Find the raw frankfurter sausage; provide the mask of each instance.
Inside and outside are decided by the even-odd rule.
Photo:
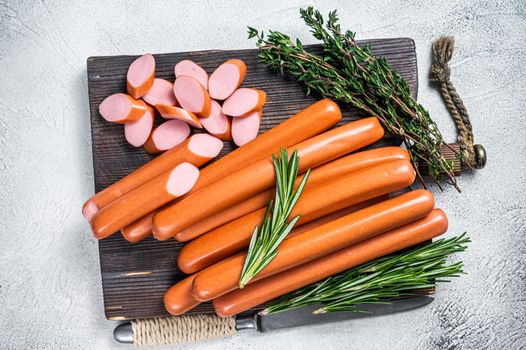
[[[156,78],[153,83],[152,87],[148,91],[142,98],[144,101],[153,106],[157,106],[158,104],[171,105],[177,105],[177,101],[174,94],[173,89],[173,83],[164,79]]]
[[[398,147],[386,147],[366,151],[358,152],[325,164],[313,169],[305,186],[304,191],[343,175],[363,169],[378,164],[393,160],[411,160],[407,151]],[[213,229],[268,205],[269,201],[273,199],[275,195],[275,190],[271,189],[258,194],[247,200],[230,207],[197,223],[178,233],[175,237],[179,242],[186,242],[207,232]],[[296,180],[295,187],[299,186],[301,178]]]
[[[176,146],[185,140],[191,132],[188,124],[179,120],[169,120],[154,128],[149,137],[144,145],[144,149],[151,155],[159,154]]]
[[[175,119],[186,123],[194,127],[198,128],[202,128],[202,126],[195,114],[194,114],[183,109],[178,107],[163,104],[159,104],[155,106],[163,118],[168,119]]]
[[[281,272],[322,257],[359,242],[418,220],[431,212],[434,206],[434,200],[431,192],[424,190],[416,190],[368,207],[308,231],[285,240],[279,247],[279,254],[262,270],[255,277],[250,283]],[[196,275],[193,285],[193,294],[195,298],[202,301],[211,300],[237,288],[246,256],[245,252],[217,263]]]
[[[245,116],[237,118],[233,118],[232,122],[231,131],[233,140],[236,145],[240,147],[253,140],[257,137],[259,131],[262,114],[262,109],[252,112]]]
[[[298,225],[306,223],[344,208],[409,186],[414,181],[415,173],[409,161],[399,160],[379,165],[353,173],[348,174],[304,192],[291,213],[291,218],[300,215]],[[248,246],[255,226],[263,220],[266,209],[262,208],[247,215],[215,229],[185,245],[179,255],[178,264],[183,272],[196,271],[227,257]]]
[[[220,317],[232,316],[250,308],[302,287],[306,286],[359,265],[400,250],[426,241],[442,234],[447,231],[448,221],[446,215],[441,209],[435,209],[425,217],[412,223],[366,240],[314,261],[310,262],[250,284],[241,289],[236,290],[214,300],[213,304],[216,312]]]
[[[356,204],[335,212],[314,220],[310,222],[300,225],[292,230],[287,237],[288,239],[294,236],[310,230],[317,227],[333,221],[349,214],[378,203],[382,201],[386,200],[390,198],[390,194],[387,194]]]
[[[135,147],[140,147],[146,142],[150,135],[153,127],[154,121],[154,112],[148,105],[148,110],[144,114],[139,120],[128,122],[124,124],[124,131],[127,142],[131,145]]]
[[[188,162],[199,167],[217,156],[223,147],[223,142],[215,137],[204,134],[195,134],[182,143],[154,159],[93,196],[85,203],[82,210],[85,217],[89,220],[96,212],[122,196],[146,182],[183,162]]]
[[[109,204],[94,215],[91,221],[91,227],[94,234],[97,239],[102,239],[107,237],[152,211],[173,200],[189,192],[195,184],[199,175],[199,170],[193,165],[187,162],[178,165],[172,170],[166,172],[152,179]]]
[[[164,296],[164,304],[165,308],[170,314],[175,315],[180,315],[193,308],[200,304],[201,302],[196,300],[192,295],[192,286],[195,275],[191,275],[180,281],[175,284],[167,290]]]
[[[229,141],[232,140],[231,132],[231,128],[232,118],[226,115],[222,112],[221,107],[217,101],[211,99],[211,107],[209,115],[205,118],[200,118],[199,120],[203,127],[211,134],[225,141]]]
[[[195,79],[206,89],[208,89],[208,79],[209,79],[208,75],[204,69],[194,62],[189,60],[183,60],[175,65],[174,70],[175,76],[176,78],[182,75],[191,77]]]
[[[159,212],[154,216],[153,235],[160,240],[167,239],[210,215],[213,215],[254,195],[267,189],[273,185],[275,178],[273,163],[270,157],[221,179],[170,207]],[[297,149],[299,158],[299,172],[304,171],[309,168],[325,163],[379,140],[383,135],[384,131],[376,118],[372,117],[353,122],[329,131],[293,146],[288,150]],[[221,200],[209,200],[212,198]]]
[[[155,58],[150,54],[146,54],[141,56],[132,62],[128,69],[126,84],[128,93],[134,98],[140,98],[152,87],[155,75]]]
[[[203,169],[201,173],[200,178],[193,192],[204,187],[249,165],[266,158],[278,151],[280,147],[287,147],[310,138],[330,128],[340,121],[342,116],[341,111],[336,103],[329,99],[323,99],[311,105],[258,137],[257,140],[246,145],[242,148],[235,150]]]
[[[99,106],[99,113],[106,121],[123,124],[127,122],[139,120],[147,110],[147,105],[141,100],[137,100],[126,94],[120,93],[116,93],[105,98]]]
[[[195,192],[234,172],[239,170],[246,166],[268,157],[273,153],[279,150],[280,145],[283,147],[287,147],[316,135],[328,129],[340,121],[342,116],[341,111],[336,103],[329,99],[323,99],[309,106],[275,127],[260,136],[252,142],[246,145],[241,149],[235,150],[205,168],[201,170],[200,176],[198,181],[191,192]],[[141,225],[143,229],[147,225]]]
[[[236,117],[243,117],[247,116],[252,112],[260,110],[266,102],[266,93],[261,90],[250,88],[240,88],[233,93],[230,97],[223,102],[222,109],[223,113],[229,116]]]
[[[177,77],[174,83],[174,93],[178,102],[182,108],[193,113],[194,113],[200,117],[205,117],[209,115],[211,106],[211,100],[207,90],[194,78],[182,75]]]
[[[121,234],[128,242],[133,243],[139,242],[143,240],[152,235],[152,221],[153,217],[158,210],[155,210],[150,213],[144,216],[130,224],[122,228],[121,229]]]
[[[246,65],[242,60],[236,59],[230,59],[219,66],[211,75],[208,82],[208,88],[211,98],[219,100],[224,100],[230,96],[242,83],[246,75]]]
[[[192,274],[169,289],[166,293],[164,299],[165,306],[168,312],[175,315],[180,315],[200,304],[200,301],[196,300],[192,295],[192,288],[193,280],[196,274]],[[369,201],[364,202],[357,205],[346,208],[340,211],[314,221],[308,224],[293,229],[288,235],[287,239],[301,233],[341,217],[353,212],[361,209],[387,198],[386,196],[382,196]]]

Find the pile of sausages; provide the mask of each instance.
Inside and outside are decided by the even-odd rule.
[[[184,142],[91,198],[85,205],[85,212],[91,213],[91,226],[96,238],[104,238],[120,230],[128,241],[135,242],[151,235],[162,241],[173,237],[181,242],[188,242],[181,250],[178,260],[178,267],[189,276],[171,287],[165,294],[164,303],[168,312],[175,315],[182,314],[204,301],[212,301],[217,314],[224,317],[234,315],[296,289],[382,256],[428,240],[445,232],[449,223],[443,211],[435,208],[433,194],[426,190],[416,190],[393,196],[414,183],[415,173],[407,152],[399,147],[388,147],[356,152],[382,138],[385,132],[374,116],[331,129],[342,117],[340,109],[332,100],[325,99],[315,103],[248,143],[199,171],[198,167],[221,148],[210,139],[204,148],[202,140]],[[268,265],[242,290],[237,287],[253,228],[261,223],[267,204],[274,196],[275,175],[271,157],[281,147],[298,151],[300,174],[312,168],[309,180],[291,216],[301,215],[297,225],[280,247],[277,257]]]
[[[176,146],[185,140],[190,134],[190,127],[207,130],[210,134],[224,141],[233,140],[236,145],[241,146],[253,140],[257,136],[262,116],[262,108],[266,101],[266,92],[252,88],[240,88],[245,78],[247,69],[245,63],[238,59],[230,59],[219,66],[209,77],[206,71],[197,64],[189,60],[182,60],[174,66],[175,83],[155,77],[155,58],[150,54],[145,54],[132,62],[128,69],[126,83],[128,94],[120,93],[113,94],[104,99],[99,107],[99,114],[109,122],[124,124],[124,134],[128,143],[135,147],[143,147],[149,154],[159,154]],[[154,121],[156,113],[167,120],[154,128]]]

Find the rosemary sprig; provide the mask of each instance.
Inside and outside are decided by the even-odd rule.
[[[385,59],[373,55],[369,46],[359,46],[352,31],[341,32],[336,11],[330,12],[326,23],[321,13],[310,7],[300,10],[301,16],[311,31],[314,37],[321,41],[323,55],[317,55],[307,52],[299,40],[293,41],[288,35],[275,31],[269,31],[268,36],[254,28],[249,27],[249,38],[257,38],[257,46],[260,50],[259,57],[269,68],[283,75],[289,74],[305,85],[307,95],[314,92],[360,109],[368,114],[377,116],[388,131],[401,137],[410,153],[420,181],[426,188],[426,184],[419,171],[423,167],[427,168],[427,172],[436,182],[445,176],[453,186],[459,189],[452,171],[452,163],[445,159],[440,149],[441,145],[445,144],[438,128],[425,109],[412,98],[408,85],[398,72],[389,66]]]
[[[287,223],[290,215],[302,192],[310,173],[310,168],[305,174],[296,191],[294,191],[294,184],[298,174],[299,158],[295,149],[289,161],[288,151],[281,149],[278,157],[272,156],[274,166],[276,174],[276,191],[275,200],[270,202],[268,206],[260,229],[256,226],[253,233],[239,282],[239,287],[242,288],[258,273],[273,260],[278,253],[278,247],[292,229],[298,220],[300,216],[294,217],[291,221]]]
[[[320,308],[313,312],[320,313],[340,311],[356,311],[356,304],[370,304],[389,303],[390,299],[411,295],[415,290],[435,287],[435,282],[445,282],[447,278],[456,277],[463,272],[463,262],[447,264],[445,259],[451,254],[464,251],[470,241],[465,232],[464,234],[448,239],[441,239],[427,245],[387,256],[353,268],[343,273],[328,278],[320,282],[310,285],[287,294],[277,300],[274,304],[262,311],[263,314],[271,314],[310,305],[321,304]]]

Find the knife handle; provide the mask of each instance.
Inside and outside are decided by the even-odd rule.
[[[133,320],[130,322],[124,323],[116,327],[114,331],[114,338],[117,342],[124,343],[132,343],[138,346],[149,346],[188,343],[212,339],[232,336],[236,334],[236,321],[234,317],[222,318],[212,314],[199,314],[195,315],[185,315],[174,317]]]

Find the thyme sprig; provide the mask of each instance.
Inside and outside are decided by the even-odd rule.
[[[310,174],[310,168],[305,174],[296,191],[294,189],[295,180],[298,176],[299,160],[296,149],[292,154],[289,161],[288,151],[281,149],[278,156],[272,156],[274,166],[276,174],[276,191],[275,200],[270,202],[268,206],[261,225],[261,230],[256,226],[254,230],[245,260],[238,287],[242,288],[267,265],[273,260],[278,253],[278,247],[292,229],[301,216],[298,215],[288,222],[290,215],[302,192]]]
[[[376,304],[389,303],[389,300],[413,294],[415,290],[435,287],[435,282],[446,282],[448,278],[456,277],[463,273],[463,262],[457,262],[449,264],[445,261],[449,255],[466,250],[470,240],[466,233],[449,239],[441,239],[427,245],[390,255],[356,267],[345,272],[328,278],[320,282],[310,285],[287,294],[277,300],[274,304],[262,311],[263,314],[270,314],[289,310],[309,305],[322,304],[314,313],[322,313],[340,311],[356,311],[356,304]]]
[[[326,23],[321,13],[310,7],[300,10],[300,14],[315,38],[321,41],[323,53],[319,55],[308,53],[298,39],[294,41],[288,36],[277,31],[269,31],[268,36],[249,26],[249,38],[256,38],[260,60],[271,69],[283,75],[288,74],[295,78],[304,85],[308,95],[314,92],[360,109],[370,115],[377,116],[388,132],[400,136],[409,152],[421,183],[427,187],[420,172],[420,168],[427,168],[427,173],[437,182],[444,177],[459,190],[454,173],[452,171],[453,163],[446,160],[441,151],[441,146],[446,145],[437,126],[423,106],[412,97],[407,83],[399,73],[388,64],[384,58],[374,56],[369,46],[359,46],[355,38],[355,33],[341,30],[336,11],[330,12]]]

